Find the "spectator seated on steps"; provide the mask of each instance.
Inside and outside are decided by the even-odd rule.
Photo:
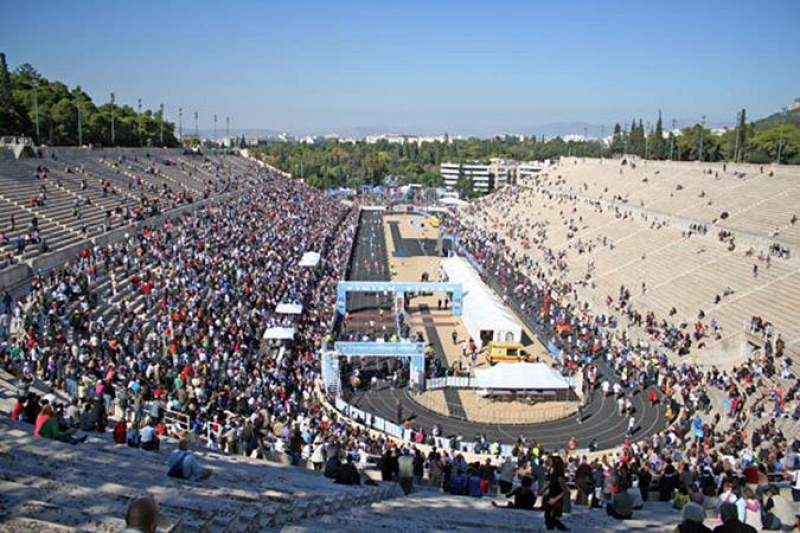
[[[75,430],[63,430],[60,426],[60,417],[55,415],[50,405],[45,405],[37,418],[34,435],[75,445],[85,441],[87,437],[86,435],[80,438],[74,438]]]
[[[520,482],[521,484],[506,494],[507,498],[514,498],[513,502],[509,501],[507,506],[509,508],[533,510],[537,497],[536,492],[538,491],[533,490],[533,477],[525,475],[521,478]],[[502,507],[496,503],[498,502],[492,501],[492,505],[496,507]]]
[[[618,519],[628,519],[632,518],[633,512],[634,499],[632,495],[628,493],[628,486],[624,483],[619,484],[619,489],[612,497],[606,507],[607,513],[608,515]]]
[[[173,451],[167,460],[168,474],[171,477],[180,478],[192,481],[200,481],[208,478],[211,474],[211,470],[207,468],[203,468],[200,463],[194,455],[189,449],[189,442],[188,438],[184,438],[179,443],[178,449]]]
[[[347,485],[361,485],[361,476],[355,464],[353,464],[353,458],[348,454],[345,462],[340,465],[338,476],[335,481],[335,483]]]

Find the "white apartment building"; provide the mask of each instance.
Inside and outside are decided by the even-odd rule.
[[[440,167],[440,171],[445,187],[454,189],[461,175],[461,165],[453,163],[441,163]]]
[[[502,179],[502,184],[497,184],[495,180],[495,175],[491,165],[487,165],[475,163],[467,163],[463,164],[453,163],[441,163],[440,168],[440,172],[445,186],[449,188],[455,188],[460,178],[467,178],[476,192],[487,193],[501,185],[505,185],[507,178],[507,174],[503,174]]]
[[[549,159],[544,161],[545,162],[533,161],[520,162],[516,165],[516,175],[518,179],[527,178],[533,176],[548,167],[550,163]]]
[[[481,164],[476,162],[460,164],[456,163],[441,163],[440,172],[445,186],[449,188],[455,188],[460,178],[466,178],[470,180],[473,190],[482,193],[487,193],[511,183],[516,183],[517,179],[529,177],[534,175],[550,166],[550,161],[528,161],[522,162],[497,158],[492,158],[489,165]]]

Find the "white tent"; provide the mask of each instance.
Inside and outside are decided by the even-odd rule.
[[[520,342],[522,337],[522,327],[517,319],[505,306],[497,295],[483,283],[475,269],[463,258],[457,256],[453,256],[442,261],[442,266],[451,283],[460,283],[462,287],[462,320],[465,325],[470,336],[476,340],[481,339],[481,332],[491,332],[492,340],[500,342]]]
[[[299,303],[285,302],[281,302],[276,308],[275,312],[278,314],[288,314],[297,315],[301,314],[303,309],[303,305]]]
[[[476,387],[480,389],[527,390],[564,390],[569,388],[568,383],[560,373],[546,364],[539,362],[535,363],[499,363],[489,369],[475,369]]]
[[[291,327],[271,327],[266,330],[263,337],[266,340],[293,340],[295,333],[295,328]]]
[[[443,205],[448,206],[464,207],[469,205],[469,203],[465,201],[461,200],[457,198],[448,197],[444,197],[439,199],[439,203]]]
[[[305,252],[302,257],[299,264],[303,267],[316,267],[319,263],[321,257],[319,253],[315,252]]]

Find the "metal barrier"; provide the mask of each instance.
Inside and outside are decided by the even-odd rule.
[[[475,377],[443,377],[441,378],[436,378],[425,380],[425,390],[434,390],[446,388],[471,389],[477,387]]]

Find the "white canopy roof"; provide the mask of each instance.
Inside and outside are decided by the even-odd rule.
[[[303,309],[303,305],[299,303],[291,302],[281,302],[276,308],[275,312],[278,314],[288,314],[297,315],[301,314]]]
[[[485,369],[475,369],[476,387],[482,389],[507,389],[512,390],[529,389],[560,390],[569,388],[568,383],[559,372],[544,363],[538,362],[534,363],[499,363],[492,367]]]
[[[468,206],[469,204],[468,202],[461,200],[457,198],[447,197],[443,197],[438,200],[442,205],[455,206],[459,207]]]
[[[299,264],[303,267],[315,267],[319,264],[320,260],[320,254],[316,252],[305,252],[302,257]]]
[[[463,311],[462,320],[465,325],[470,336],[477,341],[480,337],[480,332],[487,330],[494,332],[493,340],[503,342],[520,342],[522,335],[522,327],[516,318],[505,306],[497,295],[482,282],[476,270],[463,257],[453,256],[442,261],[442,266],[451,283],[460,283],[462,287],[463,302],[462,307]]]
[[[266,330],[263,337],[266,340],[290,340],[294,338],[295,332],[295,328],[291,327],[271,327]]]

